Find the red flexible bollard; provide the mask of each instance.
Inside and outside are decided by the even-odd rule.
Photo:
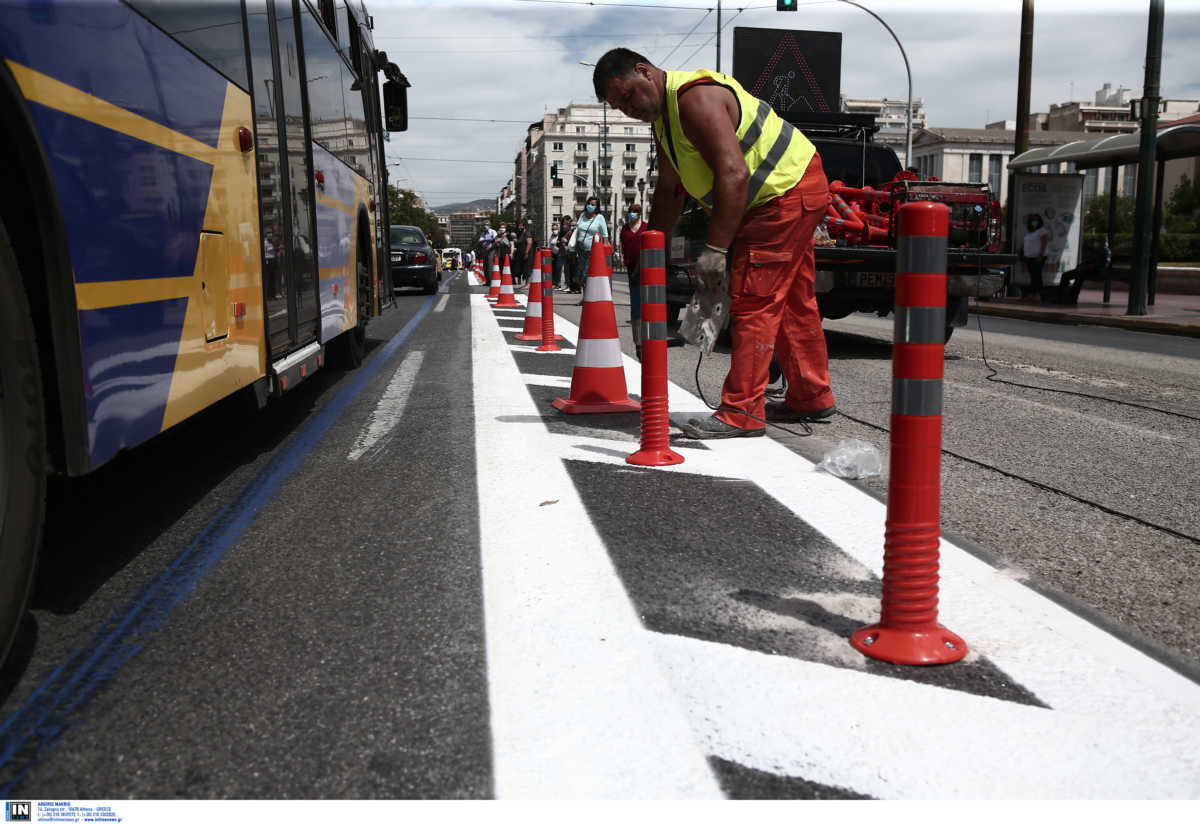
[[[685,458],[670,448],[667,376],[667,335],[665,235],[658,231],[648,231],[643,235],[640,255],[642,350],[641,373],[641,436],[640,449],[626,458],[627,463],[643,466],[664,466],[682,463]]]
[[[898,240],[893,361],[890,471],[885,532],[881,614],[879,622],[852,633],[851,644],[864,655],[897,664],[920,665],[951,663],[961,659],[969,652],[964,640],[938,623],[938,598],[940,518],[940,458],[946,286],[946,257],[949,211],[945,203],[915,202],[902,205],[898,212]]]
[[[544,252],[542,259],[542,294],[541,325],[542,345],[537,347],[535,351],[544,352],[554,352],[561,351],[561,347],[555,342],[563,339],[561,335],[556,335],[554,329],[554,317],[552,272],[553,262],[552,253],[547,248]]]

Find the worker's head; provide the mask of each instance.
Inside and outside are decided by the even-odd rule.
[[[644,122],[652,122],[660,116],[665,104],[665,74],[642,55],[625,48],[615,48],[604,54],[596,64],[593,75],[594,89],[598,99],[619,110],[628,116]]]

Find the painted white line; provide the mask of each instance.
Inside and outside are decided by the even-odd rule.
[[[447,293],[442,296],[439,300],[433,311],[436,313],[441,312],[445,309],[449,298],[449,294]]]
[[[486,320],[490,311],[481,295],[472,297],[472,330],[477,478],[481,525],[481,547],[495,794],[499,798],[578,798],[599,799],[720,798],[720,791],[663,674],[656,665],[648,637],[548,433],[542,425],[526,426],[513,422],[539,413],[497,328]]]
[[[943,779],[923,797],[1036,797],[1036,776],[1046,774],[1049,789],[1070,796],[1071,780],[1081,789],[1074,796],[1197,797],[1200,787],[1200,686],[948,541],[941,540],[939,615],[941,623],[964,638],[976,656],[983,656],[1053,709],[1027,712],[1006,701],[969,698],[954,689],[923,693],[927,718],[940,714],[939,731],[968,705],[973,715],[961,723],[974,734],[974,747],[981,752],[996,741],[1006,756],[1021,763],[1002,769],[976,768],[976,758],[964,756],[966,742],[949,758],[941,753],[938,736],[905,738],[907,749],[892,754]],[[851,484],[816,470],[814,465],[771,438],[707,441],[708,453],[686,452],[683,466],[722,476],[750,479],[877,577],[882,575],[885,505]],[[712,752],[767,771],[814,778],[869,794],[902,795],[893,783],[887,792],[868,776],[875,761],[867,741],[846,734],[862,710],[863,685],[842,683],[803,698],[811,725],[800,731],[773,722],[795,703],[778,702],[772,720],[736,734],[766,755],[753,757],[734,748]],[[757,715],[764,691],[749,678],[698,709],[694,692],[681,688],[693,710],[724,729],[741,723],[730,719]],[[910,686],[896,679],[858,675],[892,710],[874,715],[875,727],[859,731],[887,742],[893,731],[908,729],[902,697]],[[616,464],[626,442],[561,435],[546,440],[563,457]],[[676,683],[707,679],[713,671],[745,672],[727,659],[727,648],[710,644],[694,654],[709,657]],[[700,399],[673,383],[668,387],[672,420],[710,415]],[[878,600],[853,598],[829,607],[868,624],[878,619]],[[838,775],[822,773],[813,752],[824,758],[841,749]],[[626,386],[640,389],[639,363],[625,356]],[[577,334],[575,325],[560,319],[564,334]],[[830,638],[841,649],[851,650],[845,638]],[[795,622],[796,633],[820,632]],[[788,677],[805,679],[812,675],[807,668]],[[851,667],[859,654],[850,650],[846,660]],[[862,759],[849,767],[844,762],[859,755]],[[782,581],[781,594],[788,595],[788,582]],[[982,763],[1002,756],[991,752]],[[1076,748],[1066,758],[1063,746]],[[673,466],[658,471],[687,471]]]
[[[1195,726],[1176,716],[1110,716],[1102,719],[1070,709],[1051,710],[893,678],[882,678],[852,669],[802,661],[694,639],[656,634],[659,652],[678,691],[688,698],[692,723],[712,755],[767,772],[795,776],[885,799],[1006,799],[1195,798],[1197,787],[1196,762],[1172,757],[1196,748]]]
[[[423,350],[413,350],[406,355],[394,374],[368,420],[367,427],[360,434],[348,455],[349,460],[356,461],[390,434],[403,415],[405,409],[425,354]]]

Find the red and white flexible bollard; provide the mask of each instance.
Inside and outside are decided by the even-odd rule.
[[[940,468],[946,284],[946,254],[950,212],[944,203],[915,202],[902,205],[898,212],[898,240],[893,359],[893,382],[889,476],[880,622],[852,633],[851,644],[866,656],[898,664],[919,665],[950,663],[961,659],[969,652],[964,640],[938,623],[938,598],[940,519]]]
[[[641,434],[640,449],[626,458],[627,463],[643,466],[663,466],[683,463],[684,457],[670,449],[667,366],[667,331],[665,235],[661,232],[651,230],[643,235],[640,255],[641,323]]]

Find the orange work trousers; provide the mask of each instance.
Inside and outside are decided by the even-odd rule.
[[[828,183],[818,154],[814,156],[801,180],[787,193],[746,213],[739,228],[732,253],[730,282],[732,354],[731,365],[722,390],[722,410],[715,415],[725,423],[747,429],[764,428],[760,419],[764,417],[764,395],[772,356],[775,352],[788,383],[786,404],[797,411],[819,411],[835,405],[830,383],[826,345],[815,295],[815,271],[813,233],[825,214],[829,200]]]

